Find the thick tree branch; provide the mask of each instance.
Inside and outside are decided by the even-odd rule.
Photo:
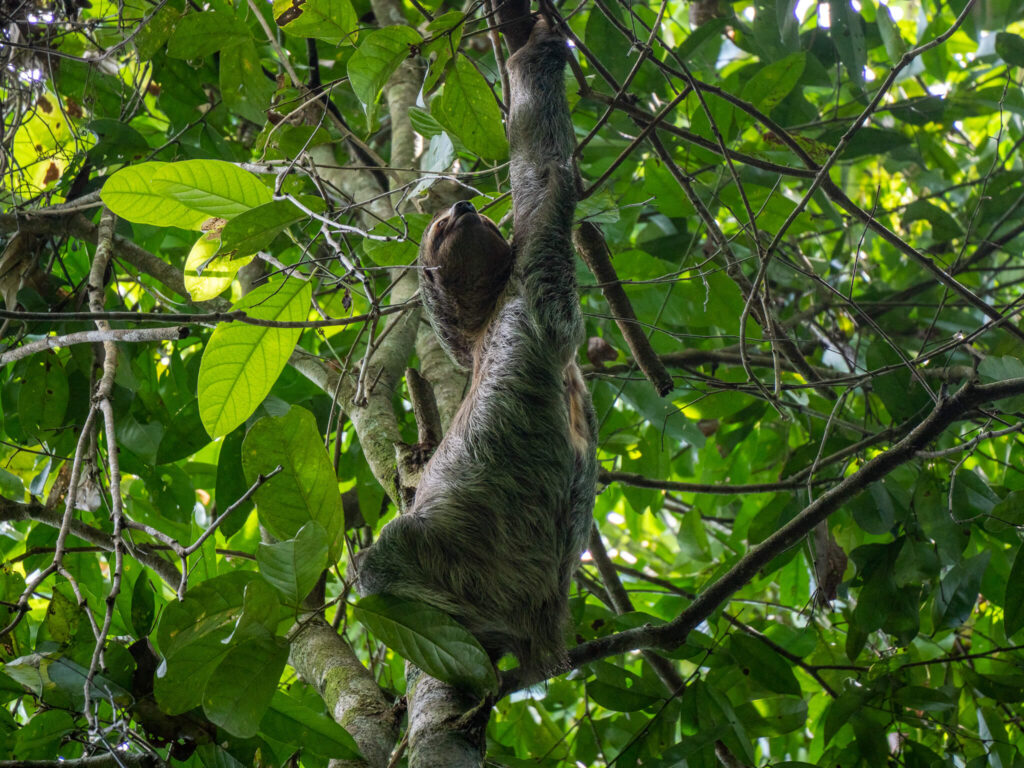
[[[398,731],[396,710],[388,701],[370,673],[357,658],[350,647],[328,623],[318,618],[311,618],[297,626],[292,638],[290,662],[298,674],[319,692],[333,718],[353,736],[365,761],[332,761],[332,768],[386,768],[391,753],[397,741]]]

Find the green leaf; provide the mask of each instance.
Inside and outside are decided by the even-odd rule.
[[[718,40],[730,25],[730,18],[722,16],[710,19],[691,32],[676,50],[676,54],[685,60],[691,60],[698,49],[710,40]]]
[[[926,200],[916,200],[905,209],[902,219],[905,226],[915,221],[924,220],[931,224],[933,238],[938,241],[954,239],[962,234],[962,229],[956,220],[951,214]]]
[[[880,3],[876,8],[876,20],[881,38],[890,60],[894,63],[898,61],[906,51],[907,47],[902,37],[898,26],[894,21],[887,6]]]
[[[103,164],[109,163],[113,164],[141,157],[150,151],[149,145],[143,136],[131,126],[121,121],[106,119],[94,119],[88,125],[89,130],[96,134],[99,139],[98,143],[89,150],[89,157],[94,163]]]
[[[1018,548],[1007,580],[1003,604],[1005,633],[1008,639],[1024,628],[1024,544]]]
[[[935,594],[933,609],[933,621],[937,627],[950,628],[960,627],[970,615],[978,598],[982,578],[990,557],[991,552],[984,552],[976,556],[955,564],[942,580]]]
[[[428,112],[417,107],[412,107],[409,111],[409,118],[413,128],[416,132],[427,138],[431,139],[444,131],[443,126]]]
[[[368,257],[379,266],[394,266],[411,264],[416,258],[418,251],[418,242],[432,217],[422,214],[407,214],[400,217],[394,217],[372,229],[373,234],[394,237],[399,236],[404,232],[406,236],[400,240],[375,240],[367,239],[363,241],[363,247]]]
[[[62,645],[67,645],[73,641],[81,622],[85,618],[76,602],[64,594],[64,589],[55,589],[46,611],[46,617],[42,628],[48,638]]]
[[[433,38],[432,42],[424,44],[423,55],[429,62],[422,89],[424,93],[429,93],[443,77],[451,60],[458,52],[467,16],[459,11],[450,11],[433,19],[426,27],[427,39]]]
[[[266,713],[263,717],[260,730],[277,740],[297,745],[323,757],[357,761],[362,757],[354,740],[348,732],[321,710],[316,710],[278,690],[274,696]]]
[[[230,218],[271,201],[271,192],[255,175],[227,162],[216,160],[187,160],[180,162],[161,165],[152,177],[151,183],[155,192],[180,203],[193,211],[203,212],[209,217]]]
[[[255,572],[233,571],[206,581],[188,590],[183,601],[169,603],[162,613],[157,633],[157,644],[165,660],[154,679],[154,692],[161,707],[168,714],[180,714],[201,705],[207,682],[231,646],[225,643],[241,614],[246,586],[259,576]]]
[[[281,604],[276,591],[264,580],[253,580],[247,584],[244,591],[242,612],[228,641],[233,644],[267,635],[274,635],[281,616]]]
[[[57,710],[49,710],[36,713],[26,725],[18,731],[13,743],[14,753],[22,760],[52,758],[57,752],[62,738],[74,729],[74,721],[69,713]]]
[[[639,676],[606,662],[596,662],[592,666],[596,674],[596,679],[587,681],[586,688],[587,692],[598,704],[612,711],[623,712],[637,711],[664,701],[665,696],[650,690],[650,685]]]
[[[192,645],[203,640],[211,639],[218,643],[229,635],[242,609],[245,587],[259,575],[250,571],[232,571],[189,588],[182,601],[169,603],[162,613],[157,635],[159,649],[166,658],[174,657]]]
[[[277,24],[288,33],[301,37],[313,37],[335,45],[353,42],[358,25],[358,18],[349,0],[309,0],[299,3],[294,0],[274,0],[273,13]]]
[[[765,113],[770,113],[796,86],[804,72],[807,55],[803,52],[791,54],[760,69],[743,87],[742,97],[752,103]]]
[[[70,395],[70,391],[67,379],[58,357],[54,352],[48,350],[40,354],[34,356],[27,361],[26,368],[18,399],[18,411],[22,428],[27,434],[48,439],[52,437],[50,433],[63,425]]]
[[[899,689],[893,697],[896,702],[909,709],[925,711],[947,711],[952,709],[956,706],[957,692],[953,690],[934,689],[923,686],[910,685]]]
[[[362,599],[354,607],[355,617],[387,646],[435,678],[472,691],[480,696],[497,691],[497,678],[489,657],[472,634],[447,614],[427,604],[383,594],[377,594]]]
[[[314,418],[308,410],[295,406],[282,417],[263,417],[253,425],[245,439],[242,449],[242,462],[246,476],[251,484],[260,473],[268,473],[280,464],[282,470],[258,489],[255,496],[261,523],[278,539],[294,539],[312,520],[322,527],[332,563],[339,557],[344,526],[344,514],[333,467],[328,456]]]
[[[864,34],[863,21],[858,13],[853,9],[849,0],[829,0],[831,24],[830,35],[849,78],[860,91],[864,87],[864,69],[867,59],[867,52]]]
[[[288,658],[289,644],[284,638],[276,638],[267,633],[242,642],[230,648],[208,680],[203,697],[203,709],[210,720],[236,736],[249,739],[258,733],[260,723],[276,691],[280,677]]]
[[[882,481],[870,484],[865,492],[859,493],[848,502],[847,506],[853,513],[854,519],[861,528],[870,534],[883,535],[890,531],[895,521],[895,511],[892,499]]]
[[[959,671],[963,676],[965,683],[975,688],[984,696],[999,702],[1012,703],[1024,701],[1024,675],[1003,672],[996,676],[977,673],[968,666]]]
[[[207,56],[242,39],[251,39],[247,28],[231,14],[217,10],[192,13],[180,18],[175,24],[167,45],[167,54],[174,58],[189,59]]]
[[[1008,65],[1024,67],[1024,38],[1016,34],[1005,32],[998,32],[996,35],[995,48],[997,53]]]
[[[873,369],[894,366],[899,366],[886,374],[872,377],[872,389],[882,401],[892,418],[899,421],[922,417],[931,402],[926,393],[897,354],[886,341],[879,339],[870,346],[867,352],[867,363]]]
[[[216,486],[215,497],[216,509],[220,514],[237,502],[246,492],[249,486],[245,479],[241,458],[242,443],[246,432],[241,426],[228,434],[221,443],[216,472]],[[242,528],[255,505],[251,499],[238,507],[221,525],[221,532],[227,539]]]
[[[251,262],[254,257],[249,255],[238,258],[233,258],[226,256],[215,256],[221,243],[215,233],[211,232],[200,236],[191,249],[186,259],[184,271],[184,283],[191,299],[197,302],[213,299],[229,287],[241,267]]]
[[[742,722],[747,736],[751,738],[766,736],[775,736],[793,732],[805,726],[808,714],[808,703],[800,696],[775,696],[743,703],[735,708],[737,718]]]
[[[101,198],[106,206],[120,217],[133,222],[158,226],[176,226],[181,228],[198,230],[203,222],[209,217],[206,213],[196,210],[154,189],[155,176],[167,163],[149,162],[123,168],[106,180],[101,191]]]
[[[259,543],[256,559],[262,576],[284,595],[289,605],[297,606],[314,587],[321,573],[328,566],[328,535],[325,529],[313,520],[301,527],[294,538],[274,544]]]
[[[199,408],[204,427],[213,438],[225,435],[246,420],[267,395],[290,357],[301,333],[301,328],[274,328],[236,322],[220,325],[215,329],[203,353],[198,380]],[[270,282],[253,290],[233,306],[232,310],[245,310],[251,317],[266,320],[296,322],[306,320],[311,294],[310,283],[294,279]]]
[[[825,718],[824,742],[827,746],[841,727],[869,700],[872,695],[870,689],[861,686],[855,685],[842,692],[839,697],[832,701]]]
[[[161,710],[170,715],[182,714],[202,705],[203,697],[207,682],[223,658],[232,647],[219,640],[210,637],[200,639],[176,652],[173,657],[165,659],[165,664],[159,668],[154,679],[154,694]]]
[[[148,636],[154,624],[155,616],[155,596],[154,589],[146,572],[141,572],[135,582],[132,592],[130,616],[132,628],[139,638]]]
[[[265,123],[272,98],[276,90],[276,84],[264,76],[258,51],[252,39],[246,38],[226,47],[221,51],[220,60],[219,84],[224,104],[233,112],[258,125]]]
[[[347,70],[352,88],[366,111],[368,126],[373,126],[375,105],[382,88],[403,60],[410,56],[412,46],[422,44],[422,37],[412,28],[400,26],[390,26],[369,33],[349,60]]]
[[[747,674],[766,688],[776,693],[800,696],[802,691],[789,663],[785,659],[764,643],[745,634],[736,633],[730,636],[729,652]]]
[[[431,112],[450,134],[459,139],[469,151],[485,159],[500,160],[508,155],[508,147],[499,107],[486,81],[468,59],[459,56],[446,80],[442,96],[431,103]]]
[[[237,254],[241,255],[254,253],[267,248],[272,242],[287,226],[306,219],[307,215],[288,200],[275,200],[240,214],[225,225],[221,233],[221,254],[232,258]]]
[[[140,60],[149,60],[155,57],[161,50],[181,16],[179,11],[168,4],[156,12],[145,26],[141,28],[132,41]],[[124,0],[123,5],[122,18],[144,18],[153,10],[153,6],[143,0]]]

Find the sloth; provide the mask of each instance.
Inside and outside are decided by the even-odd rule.
[[[356,589],[364,595],[382,592],[423,601],[451,614],[475,635],[493,660],[512,652],[525,668],[551,672],[564,668],[567,657],[564,639],[570,583],[590,531],[596,483],[596,418],[575,357],[584,330],[576,288],[571,228],[576,199],[576,173],[572,158],[574,139],[562,76],[568,52],[565,41],[538,19],[528,42],[508,60],[511,88],[509,125],[514,226],[511,246],[495,225],[467,202],[457,203],[433,221],[420,244],[422,301],[440,341],[454,360],[472,371],[469,390],[448,431],[424,469],[410,509],[384,527],[375,543],[359,555]]]

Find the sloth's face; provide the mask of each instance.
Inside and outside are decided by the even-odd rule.
[[[456,304],[461,327],[467,331],[479,327],[490,315],[511,274],[513,259],[512,249],[493,222],[485,216],[479,214],[471,203],[460,201],[434,219],[426,232],[421,245],[420,260],[424,268],[423,281],[431,290],[445,294],[444,300]]]
[[[437,214],[425,234],[424,243],[426,251],[436,253],[441,250],[461,254],[474,251],[482,256],[491,256],[500,260],[506,258],[509,248],[495,223],[488,217],[478,213],[472,203],[460,200],[448,210]]]

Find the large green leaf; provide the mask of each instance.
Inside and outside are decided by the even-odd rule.
[[[231,634],[242,611],[246,586],[259,576],[252,572],[234,571],[204,582],[189,590],[182,601],[168,604],[161,617],[157,635],[159,650],[166,660],[154,679],[154,691],[162,709],[169,714],[183,713],[202,704],[206,683],[230,648],[225,642]]]
[[[321,710],[315,710],[279,690],[274,696],[261,724],[261,729],[273,738],[292,744],[298,744],[318,755],[331,758],[358,760],[361,756],[358,747],[348,732]]]
[[[23,760],[51,758],[56,753],[62,738],[74,729],[74,721],[69,713],[57,710],[50,710],[36,713],[29,722],[17,732],[13,746],[16,754]]]
[[[241,611],[245,587],[258,575],[249,571],[233,571],[213,579],[209,580],[189,589],[182,601],[168,604],[161,616],[157,637],[160,652],[166,657],[172,657],[193,644],[207,638],[221,639],[229,635],[232,627]]]
[[[154,182],[157,174],[167,163],[151,162],[126,167],[113,174],[104,184],[100,194],[104,204],[119,216],[133,222],[158,226],[175,226],[187,229],[198,229],[209,216],[155,189]]]
[[[242,39],[251,39],[247,28],[232,15],[223,11],[212,10],[187,14],[177,20],[168,42],[167,51],[168,55],[176,58],[189,59],[207,56]]]
[[[265,417],[254,424],[245,438],[242,449],[242,461],[248,482],[254,482],[258,474],[271,472],[279,464],[283,469],[259,489],[255,496],[261,521],[277,539],[294,539],[311,520],[317,522],[326,534],[325,541],[332,561],[340,557],[341,537],[344,526],[344,513],[335,475],[312,414],[303,408],[294,407],[282,417]],[[302,547],[308,546],[310,542],[304,537]]]
[[[472,152],[490,160],[500,160],[507,156],[508,146],[498,105],[485,79],[467,59],[459,56],[445,82],[443,96],[431,103],[431,113],[446,129],[449,133],[457,138]]]
[[[357,15],[349,0],[306,0],[300,3],[293,0],[274,0],[274,14],[277,24],[287,32],[296,36],[317,38],[333,45],[353,42],[358,26]]]
[[[297,606],[315,585],[321,573],[328,564],[328,533],[317,521],[311,521],[302,527],[292,539],[272,544],[259,543],[256,558],[262,576],[283,594],[290,605]]]
[[[807,55],[801,52],[791,54],[760,69],[745,85],[742,94],[744,99],[748,100],[764,113],[770,113],[794,88],[803,74]]]
[[[203,709],[210,720],[234,735],[246,738],[256,735],[261,721],[277,689],[278,681],[288,658],[289,643],[284,639],[265,634],[251,637],[231,647],[207,682],[203,698]]]
[[[255,175],[233,164],[216,160],[187,160],[176,163],[164,164],[156,170],[151,181],[154,191],[179,202],[194,211],[199,211],[214,217],[230,218],[271,201],[271,192]]]
[[[410,56],[411,47],[422,43],[422,37],[414,30],[407,27],[391,26],[368,33],[348,62],[347,68],[351,86],[366,111],[368,125],[372,125],[374,120],[375,106],[380,91],[403,60]]]
[[[225,104],[233,112],[256,124],[263,124],[267,119],[267,113],[276,88],[274,82],[263,76],[259,53],[252,39],[246,38],[224,48],[220,55],[220,90]],[[270,199],[268,195],[265,200],[260,200],[258,204]]]
[[[271,244],[276,236],[288,226],[308,218],[305,213],[288,200],[275,200],[242,213],[227,223],[221,233],[223,255],[246,255],[265,249]],[[314,210],[322,211],[322,200]]]
[[[933,607],[933,620],[937,627],[958,627],[966,621],[972,610],[979,595],[981,581],[991,553],[985,552],[954,565],[943,578],[935,596]]]
[[[385,644],[435,678],[483,695],[497,690],[497,677],[487,654],[473,635],[461,625],[445,613],[424,603],[377,593],[362,599],[355,606],[355,617]]]
[[[995,47],[996,51],[1003,60],[1012,66],[1024,67],[1024,39],[1019,35],[1008,32],[998,32],[996,35]]]
[[[266,396],[287,362],[301,333],[300,328],[274,328],[236,322],[217,326],[204,351],[198,379],[199,408],[204,427],[213,438],[225,435],[246,420]],[[244,310],[252,317],[264,320],[295,322],[306,320],[311,293],[310,283],[295,279],[269,282],[252,291],[233,306],[233,310]]]
[[[746,673],[767,688],[776,693],[800,696],[802,691],[790,664],[773,649],[763,642],[751,636],[739,632],[732,635],[730,639],[729,652]]]

